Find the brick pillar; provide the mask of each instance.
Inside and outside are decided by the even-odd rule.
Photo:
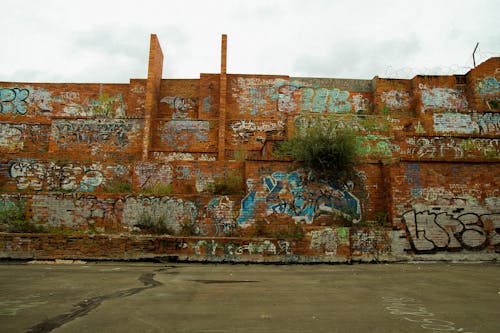
[[[155,34],[151,34],[150,41],[150,46],[148,70],[148,74],[146,88],[146,95],[144,119],[143,141],[142,154],[142,160],[148,160],[149,152],[151,146],[152,134],[152,130],[153,126],[152,121],[158,112],[160,96],[160,89],[162,77],[163,63],[163,54],[157,37]]]
[[[226,102],[227,80],[226,70],[227,48],[227,35],[222,35],[221,52],[221,67],[220,80],[219,111],[219,134],[218,141],[218,160],[225,160],[225,136],[226,114]]]

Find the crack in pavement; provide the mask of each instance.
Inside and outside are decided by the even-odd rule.
[[[48,319],[28,329],[27,333],[46,333],[51,331],[79,317],[84,316],[99,306],[104,301],[116,298],[128,297],[148,289],[162,285],[161,282],[154,280],[155,273],[144,273],[137,279],[144,284],[144,286],[117,291],[106,295],[93,297],[93,298],[77,303],[74,310]],[[160,272],[165,269],[159,269],[154,272]]]

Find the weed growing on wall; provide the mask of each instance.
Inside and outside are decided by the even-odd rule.
[[[346,129],[335,129],[335,125],[331,119],[329,122],[322,122],[305,129],[297,131],[293,137],[280,143],[276,153],[278,157],[291,157],[303,163],[305,167],[313,170],[321,177],[338,180],[342,181],[353,174],[353,167],[355,163],[356,151],[355,137],[352,132]]]
[[[225,177],[217,178],[212,183],[208,184],[207,189],[208,192],[215,195],[230,195],[237,194],[244,195],[243,183],[243,179],[241,175],[236,173],[231,173]]]
[[[130,182],[122,181],[108,181],[103,187],[103,191],[107,193],[128,193],[132,192],[132,185]]]
[[[246,161],[246,160],[248,156],[248,151],[244,150],[235,150],[233,153],[233,157],[235,161],[242,162]]]
[[[42,226],[38,225],[27,219],[26,215],[27,209],[26,199],[17,199],[10,201],[5,201],[4,204],[0,209],[0,231],[6,232],[19,233],[32,233],[45,232],[45,230]]]
[[[142,213],[139,224],[136,225],[136,227],[140,228],[142,231],[153,234],[169,234],[171,235],[175,233],[168,227],[166,223],[166,217],[164,216],[155,217],[147,213]]]
[[[156,183],[156,184],[150,187],[145,188],[141,190],[141,193],[146,194],[158,196],[161,195],[167,195],[172,193],[173,189],[172,184],[166,184]]]
[[[195,222],[182,222],[184,223],[180,223],[180,227],[181,227],[179,235],[184,237],[193,236],[198,234],[196,224]]]

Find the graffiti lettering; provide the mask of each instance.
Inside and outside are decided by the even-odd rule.
[[[27,160],[25,161],[17,161],[12,163],[9,170],[9,176],[15,180],[17,188],[21,190],[28,190],[40,191],[44,190],[51,191],[63,190],[68,191],[78,191],[87,192],[95,190],[99,186],[106,182],[103,172],[113,170],[114,175],[123,175],[122,165],[110,165],[105,167],[98,163],[94,163],[89,165],[84,165],[77,163],[71,163],[57,164],[53,162],[35,162]]]
[[[447,88],[436,88],[428,89],[426,88],[421,90],[422,95],[421,99],[422,99],[423,106],[422,111],[425,112],[429,110],[439,109],[456,110],[464,110],[469,106],[466,99],[461,92],[455,89]]]
[[[470,134],[474,133],[487,134],[500,134],[500,114],[494,113],[475,113],[471,114],[451,113],[433,113],[434,127],[434,132],[449,132]]]
[[[0,88],[0,114],[5,114],[10,113],[23,115],[27,113],[27,105],[26,101],[29,96],[29,89],[11,88]]]
[[[350,192],[354,186],[352,182],[342,189],[335,185],[326,181],[315,183],[309,180],[310,175],[306,174],[302,169],[290,173],[282,172],[275,172],[271,175],[264,176],[257,182],[247,182],[249,186],[247,194],[242,201],[240,215],[237,220],[239,224],[245,226],[252,222],[258,207],[264,211],[266,216],[273,214],[283,214],[291,216],[298,222],[312,223],[315,217],[325,214],[338,214],[357,222],[361,215],[360,201]]]
[[[265,121],[258,122],[251,120],[241,120],[231,123],[230,126],[233,131],[232,135],[236,142],[241,143],[248,143],[251,139],[255,137],[255,141],[259,141],[262,142],[269,135],[276,135],[284,138],[285,122],[281,120],[275,122]]]
[[[66,120],[54,121],[52,125],[52,132],[57,144],[62,147],[66,147],[77,144],[84,144],[88,145],[93,144],[108,143],[113,146],[122,147],[128,146],[130,142],[130,136],[134,134],[138,128],[136,122],[121,120],[92,120]]]
[[[159,135],[163,143],[170,147],[182,150],[187,148],[191,142],[209,142],[210,122],[208,121],[201,121],[179,120],[172,120],[167,122],[162,126],[161,126]]]
[[[482,250],[489,246],[493,246],[498,250],[500,247],[500,234],[498,233],[500,226],[500,214],[487,212],[481,213],[476,210],[466,210],[460,207],[445,207],[431,206],[424,210],[416,209],[405,212],[402,216],[411,250],[418,254],[427,253],[435,253],[439,251],[477,250]]]
[[[407,109],[410,105],[410,97],[409,93],[403,91],[391,90],[393,91],[383,92],[381,96],[381,101],[385,103],[385,106],[391,110],[398,110]]]
[[[195,110],[198,104],[197,99],[193,98],[185,98],[174,96],[168,96],[161,99],[160,102],[166,103],[174,112],[172,115],[172,119],[184,119],[189,117],[189,113]]]

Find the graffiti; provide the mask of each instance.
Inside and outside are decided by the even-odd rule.
[[[17,189],[22,190],[45,191],[57,191],[57,190],[86,192],[93,191],[105,182],[104,172],[120,176],[124,174],[123,167],[119,165],[109,165],[105,167],[98,163],[93,163],[89,165],[84,165],[77,163],[67,163],[57,164],[54,162],[37,162],[26,160],[24,161],[17,161],[12,163],[9,169],[9,174],[10,178],[15,180]]]
[[[324,130],[328,130],[347,129],[359,132],[366,132],[377,131],[375,132],[388,131],[391,127],[395,130],[402,129],[403,126],[397,125],[398,120],[386,117],[382,117],[374,116],[364,117],[356,115],[342,115],[337,116],[328,116],[318,117],[298,116],[294,118],[294,128],[300,133],[305,133],[310,128],[316,128],[318,127]]]
[[[38,151],[47,151],[49,130],[48,125],[30,124],[18,124],[0,123],[0,147],[2,147],[11,150],[25,150],[27,143],[34,147]]]
[[[29,96],[29,89],[11,88],[0,88],[0,114],[7,114],[7,113],[23,115],[27,113],[27,103],[26,101]]]
[[[240,107],[240,113],[248,113],[251,115],[272,115],[276,108],[278,112],[288,114],[297,112],[306,113],[328,113],[332,114],[345,113],[349,113],[353,108],[356,113],[364,113],[370,109],[370,100],[360,94],[351,96],[349,91],[342,90],[337,88],[328,88],[312,86],[304,86],[300,83],[284,81],[280,79],[237,78],[233,84],[233,95]]]
[[[310,249],[314,250],[314,251],[328,255],[337,255],[337,250],[340,246],[345,245],[349,246],[349,228],[339,228],[335,229],[331,228],[326,228],[322,230],[312,231],[310,234],[311,239],[310,244]]]
[[[407,148],[405,154],[416,156],[420,158],[442,158],[446,157],[461,158],[480,156],[485,157],[493,157],[498,155],[500,150],[500,139],[469,138],[467,139],[458,138],[440,137],[410,137],[406,139]]]
[[[247,195],[242,199],[240,214],[237,220],[239,225],[246,226],[252,222],[257,212],[261,212],[267,216],[273,214],[290,216],[297,222],[313,223],[315,217],[322,215],[338,214],[356,222],[361,218],[361,208],[359,199],[351,193],[354,185],[351,181],[342,188],[326,180],[313,181],[311,174],[306,174],[302,169],[290,173],[278,172],[262,177],[257,182],[251,181],[246,183],[249,185]]]
[[[0,147],[3,147],[15,150],[22,150],[24,146],[22,130],[19,126],[7,124],[0,124]]]
[[[477,80],[476,89],[480,94],[481,96],[486,97],[497,97],[500,93],[500,84],[495,76],[487,76],[486,78],[480,79]]]
[[[360,94],[356,94],[351,97],[352,101],[353,108],[355,113],[365,113],[370,110],[370,102],[367,98]]]
[[[198,209],[196,205],[189,201],[178,198],[166,196],[159,197],[151,196],[126,196],[123,202],[123,212],[122,223],[131,227],[140,225],[147,220],[159,222],[163,223],[166,227],[176,233],[180,233],[183,224],[195,224],[198,216]]]
[[[172,148],[182,149],[186,149],[191,142],[208,142],[209,140],[208,136],[210,131],[210,122],[208,121],[175,120],[172,120],[165,123],[160,129],[160,137],[163,143]]]
[[[435,132],[450,132],[468,134],[478,133],[481,134],[500,134],[500,114],[496,113],[475,113],[471,114],[451,113],[433,113],[434,129]]]
[[[436,88],[428,89],[424,87],[421,92],[423,97],[421,97],[423,106],[422,111],[425,112],[429,110],[438,109],[456,110],[458,111],[467,109],[468,105],[466,98],[462,94],[461,92],[455,89],[447,88]]]
[[[64,227],[77,228],[86,227],[101,224],[108,218],[113,218],[106,213],[113,209],[114,199],[109,199],[99,198],[93,195],[83,194],[59,194],[55,195],[32,195],[32,212],[34,221],[44,221],[48,226],[55,227],[66,226]]]
[[[358,155],[365,156],[372,155],[389,157],[393,155],[393,153],[400,151],[400,147],[396,144],[391,142],[390,138],[385,136],[375,135],[368,134],[364,136],[356,136],[356,151]]]
[[[230,127],[234,133],[232,135],[236,143],[247,143],[254,138],[256,142],[260,142],[263,143],[268,135],[276,135],[284,138],[285,128],[285,122],[281,120],[275,121],[277,122],[266,121],[242,120],[236,121],[230,124]]]
[[[322,113],[325,111],[329,113],[346,113],[351,111],[351,104],[347,100],[349,96],[349,92],[340,90],[336,88],[332,89],[320,88],[315,89],[313,88],[302,88],[302,97],[300,111],[305,112]]]
[[[382,297],[385,309],[390,312],[391,315],[396,315],[405,316],[402,318],[410,322],[419,324],[422,329],[432,331],[433,333],[442,332],[449,332],[453,331],[467,333],[476,333],[474,332],[467,331],[462,328],[457,328],[454,322],[438,319],[437,320],[435,314],[429,311],[426,307],[422,306],[422,302],[416,300],[416,299],[404,297],[394,297]]]
[[[278,111],[287,114],[292,113],[297,111],[297,107],[301,104],[302,93],[300,89],[300,85],[294,84],[286,84],[281,82],[277,87],[278,89]]]
[[[212,96],[207,96],[203,98],[202,103],[202,111],[205,112],[210,112],[213,106],[212,105]]]
[[[212,256],[221,255],[232,256],[253,255],[257,254],[262,255],[292,255],[293,253],[291,245],[288,241],[280,240],[268,240],[247,242],[243,242],[243,244],[231,243],[221,244],[212,239],[213,240],[200,240],[194,243],[190,244],[190,246],[194,251],[196,255],[207,255]]]
[[[52,126],[52,133],[56,143],[62,147],[66,147],[79,144],[84,144],[88,145],[105,143],[111,146],[124,148],[130,144],[130,137],[137,131],[138,127],[137,123],[129,120],[108,120],[80,119],[78,120],[63,120],[53,121]]]
[[[136,177],[137,183],[137,187],[140,189],[144,189],[151,188],[159,184],[171,184],[173,176],[173,172],[172,167],[168,164],[149,162],[142,161],[135,164],[134,169],[134,173]]]
[[[258,115],[273,115],[276,109],[276,101],[278,97],[278,92],[275,85],[283,81],[279,79],[269,79],[247,78],[240,77],[232,79],[229,85],[232,88],[232,97],[235,98],[239,106],[240,112],[242,114],[248,113],[253,116]]]
[[[411,187],[411,194],[414,195],[421,195],[422,193],[422,182],[420,176],[420,164],[418,163],[409,163],[405,165],[405,180],[407,184]]]
[[[215,229],[216,234],[224,233],[225,234],[229,234],[235,230],[237,224],[235,219],[233,215],[234,201],[230,200],[228,196],[222,196],[220,197],[212,198],[208,204],[207,209],[208,216],[214,221],[216,230]]]
[[[189,117],[189,113],[195,110],[198,104],[197,99],[193,98],[185,98],[174,96],[168,96],[161,99],[160,102],[166,103],[174,112],[172,115],[172,119],[184,119]]]
[[[466,206],[463,207],[457,206],[446,207],[417,205],[415,208],[402,214],[402,218],[405,228],[410,247],[410,250],[418,254],[429,253],[435,253],[440,251],[483,250],[489,246],[493,246],[498,251],[500,248],[500,213],[492,213],[483,208],[472,209]]]
[[[163,152],[153,152],[154,159],[165,162],[180,161],[215,161],[216,157],[210,154],[203,153],[203,154],[182,153],[176,152],[167,153]]]
[[[28,103],[33,105],[42,112],[52,112],[54,109],[52,105],[51,106],[52,98],[51,93],[46,90],[43,88],[34,89],[30,87],[26,87],[29,89],[30,93],[29,100],[28,98]]]
[[[411,97],[410,97],[409,93],[403,91],[391,90],[393,91],[383,92],[381,96],[381,101],[384,102],[386,107],[392,110],[400,110],[409,108],[410,104]]]
[[[351,248],[351,255],[356,256],[368,254],[375,254],[377,255],[386,253],[390,253],[391,249],[390,242],[390,237],[385,231],[381,230],[351,230],[350,236]]]

